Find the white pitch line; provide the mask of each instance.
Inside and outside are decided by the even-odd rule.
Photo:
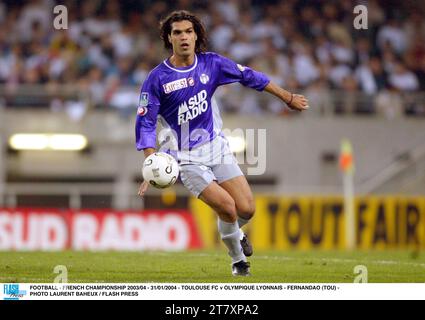
[[[12,277],[0,277],[0,282],[6,280],[10,280],[5,282],[7,282],[18,280],[28,282],[37,283],[39,282],[33,282],[36,281],[42,281],[38,283],[47,284],[53,283],[55,283],[50,281],[46,282],[46,279],[40,278],[33,278],[19,277],[14,277],[10,276]],[[88,280],[78,279],[72,279],[73,281],[72,283],[80,282],[82,283],[86,283],[87,281]],[[90,280],[91,283],[105,283],[105,280]]]
[[[15,277],[11,276],[12,277],[0,277],[0,280],[9,280],[9,281],[6,282],[10,282],[10,280],[24,280],[27,281],[27,280],[36,281],[44,281],[47,279],[37,278],[22,278],[18,276],[19,277]]]
[[[344,263],[363,263],[384,264],[395,265],[399,264],[413,266],[421,267],[425,268],[425,263],[417,263],[400,261],[388,260],[367,260],[361,261],[363,260],[349,259],[327,258],[306,258],[307,260],[327,262]],[[255,256],[255,258],[273,260],[288,260],[286,261],[302,260],[298,258],[287,257],[265,256]]]
[[[188,254],[184,254],[185,257],[216,257],[221,256],[221,254],[199,253],[190,253]],[[169,256],[179,252],[144,252],[144,254],[146,254],[156,256]]]
[[[328,258],[304,258],[307,260],[326,262],[345,263],[362,263],[360,262],[369,263],[387,265],[397,265],[397,264],[421,267],[425,268],[425,263],[419,263],[390,260],[367,260],[363,261],[359,259],[350,259]],[[289,257],[268,256],[260,255],[254,255],[253,258],[259,259],[278,260],[289,261],[300,260],[304,260],[304,259]],[[221,254],[205,253],[192,253],[184,255],[187,257],[216,257],[221,256]],[[169,256],[174,254],[174,252],[149,252],[150,255],[165,256]]]

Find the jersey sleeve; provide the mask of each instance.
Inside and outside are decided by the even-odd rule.
[[[156,148],[156,134],[157,118],[160,106],[159,86],[156,79],[151,73],[144,82],[141,90],[137,112],[135,128],[136,144],[136,150],[142,150],[148,148]]]
[[[254,70],[246,66],[243,66],[227,58],[217,54],[215,56],[215,62],[216,66],[219,71],[218,77],[218,81],[217,85],[219,86],[231,83],[238,82],[247,87],[255,89],[259,91],[263,91],[264,89],[271,80],[263,73]]]

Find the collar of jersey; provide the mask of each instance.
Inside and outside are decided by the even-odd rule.
[[[168,59],[163,61],[163,62],[166,66],[174,71],[183,73],[186,72],[192,71],[195,67],[196,68],[198,60],[196,53],[195,55],[195,59],[194,63],[190,66],[184,67],[179,68],[170,66],[167,61],[168,61]]]

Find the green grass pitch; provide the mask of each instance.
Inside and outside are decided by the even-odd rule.
[[[366,265],[369,283],[380,282],[425,282],[425,256],[422,252],[404,251],[332,252],[322,251],[271,251],[255,252],[250,259],[252,277],[235,277],[231,276],[230,259],[224,251],[157,252],[75,252],[71,251],[59,252],[0,252],[0,283],[52,283],[57,275],[53,271],[55,266],[62,265],[67,266],[69,283],[134,283],[161,282],[190,283],[213,282],[227,283],[231,282],[278,283],[332,283],[353,282],[357,275],[353,272],[356,265]]]

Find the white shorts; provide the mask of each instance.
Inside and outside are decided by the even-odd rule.
[[[241,170],[234,155],[231,153],[228,142],[224,137],[218,136],[214,140],[201,146],[191,150],[190,155],[187,153],[179,153],[178,157],[179,161],[180,177],[184,185],[194,196],[198,197],[205,188],[213,181],[217,181],[219,184],[227,180],[243,175]]]

